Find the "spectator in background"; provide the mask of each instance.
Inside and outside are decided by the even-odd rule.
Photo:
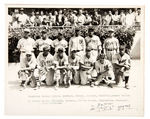
[[[89,15],[87,11],[85,13],[85,21],[84,25],[90,25],[92,21],[92,19],[90,15]]]
[[[12,15],[12,21],[11,28],[19,28],[20,26],[18,19],[19,15],[19,10],[17,9],[15,9],[13,14]]]
[[[73,24],[71,25],[77,26],[77,22],[78,18],[77,15],[77,11],[75,9],[72,14],[71,15],[71,16],[73,20]]]
[[[106,25],[107,23],[107,12],[105,11],[103,16],[102,17],[102,25]]]
[[[36,12],[36,15],[34,25],[36,26],[40,26],[41,25],[41,21],[39,17],[39,12]]]
[[[32,11],[31,16],[29,19],[31,24],[34,24],[35,20],[35,13],[36,12]]]
[[[59,10],[59,12],[57,16],[56,17],[56,22],[58,23],[55,23],[59,26],[62,26],[64,22],[63,13],[62,15],[62,10]]]
[[[120,17],[120,25],[125,25],[126,23],[126,18],[125,14],[123,10],[121,10]]]
[[[85,15],[84,17],[82,9],[79,9],[79,13],[77,17],[78,17],[77,21],[78,25],[83,25],[85,22]]]
[[[50,11],[47,17],[47,21],[50,27],[51,25],[52,27],[53,22],[52,18],[53,20],[52,15],[52,13]]]
[[[44,18],[42,22],[43,27],[44,26],[47,26],[48,24],[46,18]]]
[[[28,21],[29,23],[29,17],[24,13],[24,9],[22,7],[20,10],[20,13],[18,17],[18,20],[21,26],[22,24],[24,26]]]
[[[42,22],[45,17],[46,19],[46,14],[45,16],[43,11],[41,11],[39,17],[40,21]]]
[[[58,13],[57,11],[54,11],[53,20],[54,18],[54,24],[56,27],[57,23],[56,25],[57,20],[56,22],[57,19]]]
[[[19,11],[20,10],[16,9],[15,8],[14,13],[12,16],[18,18],[20,14],[19,15]]]
[[[129,10],[126,15],[126,23],[127,27],[130,27],[134,25],[135,21],[135,16],[132,11],[132,9],[129,9]]]
[[[100,14],[99,15],[97,11],[95,11],[93,16],[92,19],[92,25],[99,25],[100,24],[101,26],[102,22],[102,18]]]
[[[8,15],[8,24],[11,25],[13,20],[12,13],[9,12]]]
[[[67,16],[67,14],[65,14],[64,17],[64,25],[62,26],[71,26],[71,24]]]
[[[17,17],[13,17],[12,23],[11,27],[14,28],[20,28],[20,24]]]
[[[52,26],[56,26],[56,21],[57,11],[54,11],[54,12],[51,17]]]
[[[119,16],[118,11],[119,10],[116,10],[114,15],[112,15],[112,19],[113,25],[119,25],[120,14]]]
[[[141,22],[141,12],[140,7],[138,10],[137,8],[137,13],[135,17],[135,22],[137,26],[140,26]]]
[[[106,16],[106,25],[111,25],[112,19],[112,12],[110,10]]]

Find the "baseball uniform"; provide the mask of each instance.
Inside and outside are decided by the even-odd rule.
[[[52,85],[54,81],[53,82],[54,71],[51,69],[49,69],[47,68],[53,65],[53,57],[49,52],[48,54],[45,58],[43,55],[43,52],[42,52],[38,55],[37,60],[37,61],[39,72],[39,80],[41,80],[41,81],[46,79],[46,84],[48,85]],[[48,74],[50,77],[47,76],[47,72]]]
[[[76,55],[82,59],[83,59],[83,57],[85,54],[85,47],[86,49],[85,39],[83,37],[79,36],[77,37],[72,37],[69,42],[69,56],[70,56],[71,51],[75,50],[77,52]]]
[[[28,51],[25,53],[25,57],[23,61],[22,66],[19,72],[19,77],[22,81],[26,81],[23,83],[28,84],[26,83],[30,80],[33,85],[31,86],[35,87],[36,83],[35,74],[34,76],[35,72],[34,74],[36,66],[37,65],[36,58],[34,57],[32,52]],[[30,52],[31,57],[30,61],[28,60],[27,59],[27,55],[26,57],[27,53],[29,53]]]
[[[114,37],[110,38],[105,39],[103,46],[104,50],[104,54],[105,53],[108,60],[111,61],[112,61],[112,57],[117,53],[119,52],[119,43],[118,39],[117,39]]]
[[[79,62],[84,65],[85,67],[90,67],[90,69],[86,69],[84,70],[82,68],[80,68],[80,79],[81,79],[81,83],[82,85],[86,85],[88,83],[88,77],[90,75],[90,73],[94,65],[94,61],[92,57],[88,58],[85,55],[84,58]],[[88,75],[89,74],[89,75]]]
[[[125,53],[122,57],[118,52],[117,54],[113,56],[113,62],[112,60],[113,65],[114,65],[114,69],[116,81],[117,84],[119,84],[121,80],[124,80],[122,79],[126,76],[129,76],[130,66],[131,66],[130,63],[130,56],[127,54]],[[117,64],[124,66],[122,67],[116,67],[114,64]]]
[[[104,63],[103,64],[99,62],[101,61],[96,61],[95,63],[95,67],[97,74],[98,74],[107,70],[108,68],[109,70],[108,71],[98,76],[97,77],[97,81],[94,83],[98,84],[104,79],[108,79],[108,78],[112,80],[114,80],[114,74],[112,65],[110,61],[106,59],[104,59]],[[110,80],[106,80],[106,83],[110,83]]]
[[[55,52],[56,52],[56,48],[60,47],[64,47],[65,49],[68,48],[68,42],[64,39],[61,40],[55,39],[52,44],[53,45],[51,46],[55,48]]]
[[[38,49],[40,52],[43,51],[43,48],[45,45],[52,46],[53,41],[51,39],[47,38],[45,40],[41,39],[36,40],[35,42],[35,46],[39,48]]]
[[[21,38],[18,42],[17,47],[20,51],[21,52],[20,55],[20,66],[23,67],[25,60],[24,62],[26,55],[26,51],[31,51],[32,53],[32,57],[35,57],[34,53],[33,53],[35,45],[35,43],[34,39],[33,39],[29,37],[30,38],[24,39],[26,38]]]
[[[98,51],[101,50],[102,50],[101,43],[101,42],[98,36],[94,35],[91,37],[89,37],[89,36],[85,38],[86,46],[90,48],[91,50],[91,56],[94,60],[95,62],[96,60],[98,55]]]
[[[68,58],[69,66],[72,66],[74,68],[72,69],[71,70],[71,74],[72,76],[71,77],[73,78],[73,82],[76,84],[79,84],[79,80],[80,82],[79,77],[79,66],[80,58],[79,57],[75,57],[75,59],[73,59],[69,56]]]
[[[68,65],[68,56],[64,53],[63,53],[63,57],[61,60],[58,56],[58,53],[56,52],[54,56],[54,61],[58,62],[58,65],[59,67]],[[64,76],[65,78],[66,70],[64,69],[57,69],[61,72],[59,73],[58,71],[54,71],[58,74],[60,74],[60,84],[64,83],[63,82]],[[60,49],[59,47],[57,51]],[[62,51],[64,52],[64,50]],[[54,75],[55,75],[55,74],[54,73]],[[58,75],[58,77],[59,77],[59,76]]]

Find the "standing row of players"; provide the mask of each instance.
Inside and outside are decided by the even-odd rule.
[[[39,88],[41,85],[43,83],[49,86],[55,85],[55,87],[59,87],[59,85],[63,85],[68,88],[71,84],[86,85],[90,84],[92,86],[98,86],[101,82],[105,82],[109,87],[113,87],[112,83],[115,82],[118,86],[121,81],[125,80],[125,88],[129,88],[128,82],[129,78],[130,62],[130,56],[125,52],[126,48],[125,44],[119,44],[119,40],[114,37],[114,30],[109,28],[109,37],[105,39],[104,43],[102,44],[98,36],[94,35],[94,28],[88,28],[89,35],[84,38],[80,35],[80,29],[76,28],[74,37],[70,39],[69,43],[63,38],[63,34],[59,33],[58,38],[53,41],[47,38],[46,31],[42,31],[42,38],[35,41],[29,37],[30,32],[29,28],[24,30],[24,37],[19,40],[17,47],[20,52],[20,64],[21,68],[18,73],[19,77],[22,81],[20,86],[26,87],[29,83],[31,87],[35,87]],[[55,47],[55,52],[54,56],[50,53],[51,47]],[[37,58],[35,56],[34,51],[37,47],[39,52]],[[65,51],[68,47],[68,57],[65,52]]]

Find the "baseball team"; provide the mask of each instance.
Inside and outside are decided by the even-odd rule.
[[[118,39],[114,37],[114,30],[110,28],[108,30],[108,37],[104,41],[104,43],[102,43],[99,37],[94,34],[94,28],[89,26],[88,30],[88,34],[85,38],[80,35],[80,30],[82,29],[76,28],[74,30],[74,36],[67,42],[63,36],[63,33],[59,32],[56,40],[52,40],[47,37],[47,31],[43,30],[41,33],[41,38],[36,41],[30,37],[30,29],[24,28],[24,35],[18,42],[17,48],[20,52],[20,68],[18,72],[19,79],[21,80],[21,85],[24,89],[28,86],[38,89],[44,85],[49,86],[53,86],[58,89],[60,86],[67,88],[73,85],[88,85],[92,87],[97,86],[101,86],[101,84],[105,84],[112,89],[114,86],[118,86],[124,81],[124,85],[126,89],[129,89],[129,85],[128,81],[129,79],[130,63],[130,55],[126,51],[126,45],[123,43],[119,43]],[[50,52],[53,47],[55,52],[53,56]],[[38,51],[37,56],[35,56],[35,50]]]

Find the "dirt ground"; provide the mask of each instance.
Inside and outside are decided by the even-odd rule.
[[[103,111],[99,112],[95,111],[94,112],[88,111],[91,109],[91,105],[97,105],[97,103],[103,103],[108,102],[113,100],[114,103],[116,108],[108,113],[115,116],[115,114],[114,110],[119,109],[118,108],[118,106],[122,104],[130,105],[132,109],[133,110],[123,110],[119,113],[124,116],[127,112],[130,115],[142,115],[143,109],[142,105],[143,103],[143,88],[142,90],[143,85],[143,81],[142,70],[140,60],[132,60],[131,62],[130,79],[129,81],[130,89],[125,89],[124,86],[124,81],[121,86],[112,88],[109,88],[105,85],[93,87],[87,86],[73,85],[68,88],[59,87],[56,91],[54,87],[43,86],[42,85],[40,89],[36,90],[32,88],[28,87],[24,90],[20,92],[20,84],[18,79],[17,72],[19,68],[19,64],[13,64],[15,63],[8,64],[8,69],[7,73],[6,86],[5,85],[6,91],[5,95],[6,99],[5,107],[6,111],[6,114],[19,114],[23,115],[27,114],[31,115],[34,114],[44,115],[59,114],[64,115],[68,114],[68,111],[70,116],[70,114],[77,115],[75,114],[83,115],[98,114],[103,115],[102,112],[107,114],[108,112],[107,111]],[[57,112],[56,110],[62,110],[61,112]],[[82,110],[80,111],[78,113],[78,110]],[[74,105],[75,103],[75,106],[71,106]],[[91,99],[91,101],[88,100]],[[65,109],[64,107],[65,104]],[[71,112],[70,111],[71,108]]]

